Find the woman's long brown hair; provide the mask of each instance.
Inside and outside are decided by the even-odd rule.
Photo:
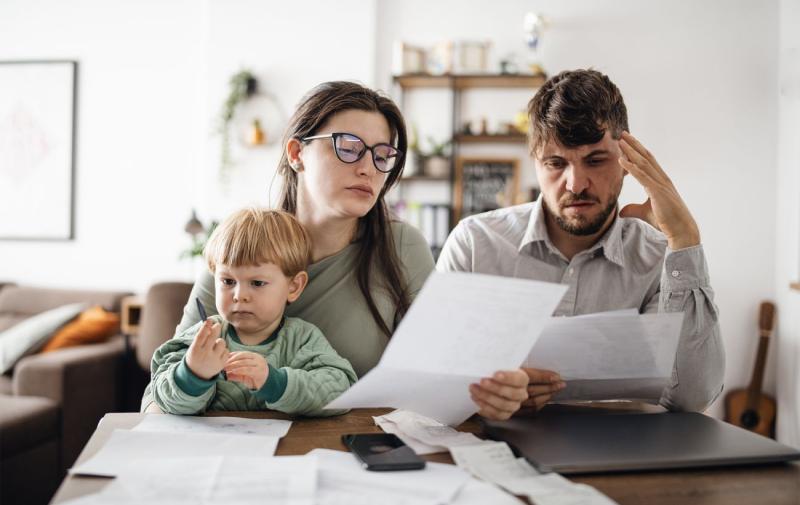
[[[386,291],[396,308],[392,328],[396,325],[409,308],[410,300],[390,225],[391,221],[387,205],[384,199],[386,192],[398,181],[404,166],[405,157],[401,157],[400,162],[388,176],[373,208],[364,216],[360,218],[357,235],[358,251],[355,263],[357,270],[357,282],[375,322],[387,337],[391,337],[392,329],[380,314],[373,296],[373,291],[380,287]],[[284,147],[291,138],[301,139],[315,134],[334,115],[347,109],[381,113],[389,125],[392,145],[405,154],[407,148],[407,133],[402,113],[391,99],[357,83],[342,81],[333,81],[318,85],[304,97],[289,122],[283,141]],[[278,172],[284,180],[279,203],[280,208],[296,215],[298,182],[297,173],[291,169],[285,148],[278,166]],[[379,275],[379,279],[372,278],[373,273]]]

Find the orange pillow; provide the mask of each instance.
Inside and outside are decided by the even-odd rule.
[[[120,319],[118,315],[105,311],[100,305],[84,311],[75,319],[58,330],[45,346],[41,352],[49,352],[64,348],[86,344],[103,342],[119,331]]]

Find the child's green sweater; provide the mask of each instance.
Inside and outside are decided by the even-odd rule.
[[[216,315],[210,318],[222,324],[221,333],[230,352],[247,351],[258,353],[266,358],[269,370],[267,381],[260,390],[251,390],[241,383],[226,380],[222,374],[211,380],[204,380],[195,375],[186,365],[185,356],[202,323],[194,325],[165,343],[155,351],[151,365],[151,378],[155,403],[166,413],[190,415],[210,411],[278,410],[286,413],[313,416],[327,416],[341,414],[343,410],[322,410],[324,406],[342,393],[358,379],[348,360],[339,356],[316,326],[297,318],[286,318],[279,330],[258,345],[245,345],[238,339],[234,327]]]

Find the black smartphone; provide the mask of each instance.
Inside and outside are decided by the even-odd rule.
[[[416,470],[425,468],[425,460],[421,459],[410,447],[406,445],[395,434],[375,433],[368,434],[347,434],[342,436],[342,441],[351,451],[367,470],[376,471]]]

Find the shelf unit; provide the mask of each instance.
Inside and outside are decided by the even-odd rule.
[[[451,99],[451,125],[450,132],[451,144],[450,175],[446,177],[409,176],[400,180],[404,182],[434,182],[438,183],[449,182],[449,199],[451,207],[449,229],[455,225],[455,211],[452,207],[453,203],[453,189],[456,161],[459,155],[459,147],[464,144],[509,144],[524,145],[528,139],[523,133],[499,134],[481,134],[469,135],[460,133],[462,98],[462,91],[473,89],[531,89],[531,95],[546,82],[546,76],[525,74],[493,74],[445,75],[407,74],[394,76],[393,81],[396,88],[400,107],[404,110],[406,93],[415,89],[445,89],[450,91]]]

